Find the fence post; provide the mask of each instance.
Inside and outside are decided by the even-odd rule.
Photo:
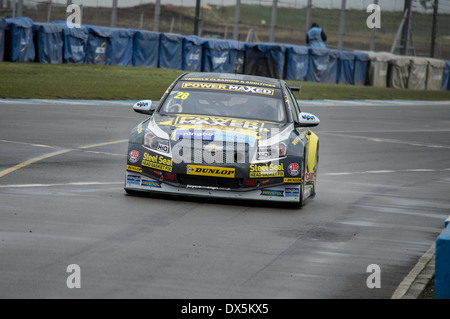
[[[240,16],[240,12],[241,0],[236,0],[235,17],[233,34],[233,38],[234,40],[238,40],[239,37],[238,28]]]
[[[50,0],[48,1],[47,14],[47,23],[50,22],[51,16],[52,4],[52,0]]]
[[[431,36],[431,42],[430,57],[433,58],[435,57],[435,46],[436,32],[437,26],[438,6],[439,2],[438,0],[434,0],[433,11],[432,33]]]
[[[116,27],[117,15],[117,10],[118,0],[113,0],[112,5],[111,23],[111,27]]]
[[[271,27],[270,34],[270,38],[269,42],[274,42],[274,37],[276,23],[277,11],[278,0],[273,0],[272,10]]]
[[[342,50],[343,44],[343,37],[345,30],[345,16],[346,0],[342,0],[341,9],[340,19],[339,34],[338,50]]]
[[[311,23],[311,16],[312,0],[308,0],[307,4],[306,19],[305,32],[306,34],[309,30]]]
[[[67,0],[66,4],[66,8],[70,6],[72,4],[72,0]],[[66,11],[66,19],[69,17],[70,13]]]
[[[197,0],[196,2],[195,19],[194,31],[194,35],[198,36],[199,34],[200,15],[200,12],[201,0]]]
[[[23,17],[23,0],[18,0],[17,13],[17,17]]]
[[[159,28],[159,22],[160,12],[160,8],[161,0],[156,0],[155,5],[154,21],[154,25],[153,30],[154,32],[158,32]]]
[[[400,54],[401,55],[407,55],[408,53],[408,43],[410,32],[410,23],[412,4],[412,0],[405,0],[404,10],[405,14],[407,12],[405,23],[404,22],[401,35]]]
[[[375,39],[376,29],[374,26],[371,30],[370,46],[369,51],[375,51]],[[374,3],[376,5],[378,5],[379,0],[375,0]]]

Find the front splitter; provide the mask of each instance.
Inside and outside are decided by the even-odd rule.
[[[215,198],[237,199],[244,200],[271,201],[298,203],[300,194],[300,184],[287,184],[276,186],[247,191],[235,191],[210,187],[193,186],[181,187],[172,186],[157,180],[148,177],[138,173],[126,171],[125,190],[131,190],[155,193],[174,194],[185,196],[210,197]],[[306,192],[307,198],[310,193],[309,187],[307,187]]]

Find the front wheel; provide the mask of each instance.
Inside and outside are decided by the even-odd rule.
[[[313,170],[314,174],[313,181],[313,188],[311,196],[312,198],[315,197],[317,189],[317,178],[319,159],[319,144],[317,144],[316,154],[315,165]]]
[[[301,166],[301,179],[299,199],[298,205],[297,203],[298,208],[302,208],[304,204],[306,198],[305,195],[305,166],[306,158],[305,160],[306,155],[306,151],[304,156],[303,159]]]

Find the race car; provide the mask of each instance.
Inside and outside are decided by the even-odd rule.
[[[239,74],[217,73],[185,73],[178,77],[169,87],[159,101],[143,100],[134,104],[133,109],[137,112],[151,116],[132,129],[129,141],[125,186],[125,190],[129,195],[144,192],[233,199],[288,202],[301,208],[306,199],[315,195],[319,155],[319,138],[309,129],[320,123],[318,116],[301,111],[293,92],[300,88],[291,88],[284,80]]]

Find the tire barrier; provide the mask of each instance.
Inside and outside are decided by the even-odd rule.
[[[113,28],[87,25],[83,25],[79,28],[68,28],[65,21],[57,21],[49,23],[34,23],[29,17],[8,19],[0,18],[0,61],[49,63],[53,64],[66,63],[108,65],[160,68],[201,72],[235,73],[266,76],[288,80],[355,85],[365,85],[406,89],[433,90],[450,90],[450,61],[419,57],[399,56],[384,52],[336,50],[279,43],[243,43],[238,41],[203,38],[195,36],[184,36],[179,34],[161,33],[124,28]]]

